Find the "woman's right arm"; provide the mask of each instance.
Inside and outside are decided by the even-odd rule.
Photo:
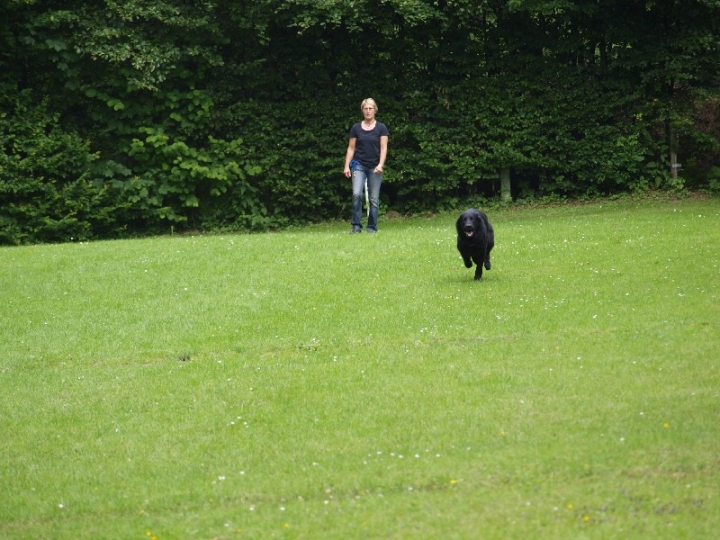
[[[356,142],[356,138],[350,138],[348,146],[346,153],[344,168],[344,174],[347,178],[351,177],[352,173],[350,169],[350,163],[354,155],[355,151]]]

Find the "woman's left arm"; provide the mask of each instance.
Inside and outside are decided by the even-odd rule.
[[[388,136],[380,136],[380,160],[378,165],[373,172],[377,173],[383,173],[384,166],[386,159],[387,154]]]

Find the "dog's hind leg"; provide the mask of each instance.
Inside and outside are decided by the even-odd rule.
[[[490,236],[490,240],[488,243],[487,250],[485,253],[485,270],[489,270],[492,265],[490,262],[490,253],[495,246],[495,234],[491,234]]]

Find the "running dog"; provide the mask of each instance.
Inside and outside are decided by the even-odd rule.
[[[486,270],[491,270],[490,253],[494,246],[494,231],[485,213],[476,209],[472,208],[462,213],[456,221],[457,237],[457,247],[467,268],[471,268],[474,262],[476,266],[474,280],[481,280],[483,271],[483,264]]]

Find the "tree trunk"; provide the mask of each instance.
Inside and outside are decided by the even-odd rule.
[[[510,170],[511,169],[507,168],[502,169],[500,174],[501,188],[501,198],[502,202],[509,202],[512,200],[511,189],[511,183]]]
[[[668,122],[667,126],[670,150],[670,166],[671,178],[676,181],[678,177],[678,170],[680,166],[677,162],[677,137],[674,129],[672,125]]]

